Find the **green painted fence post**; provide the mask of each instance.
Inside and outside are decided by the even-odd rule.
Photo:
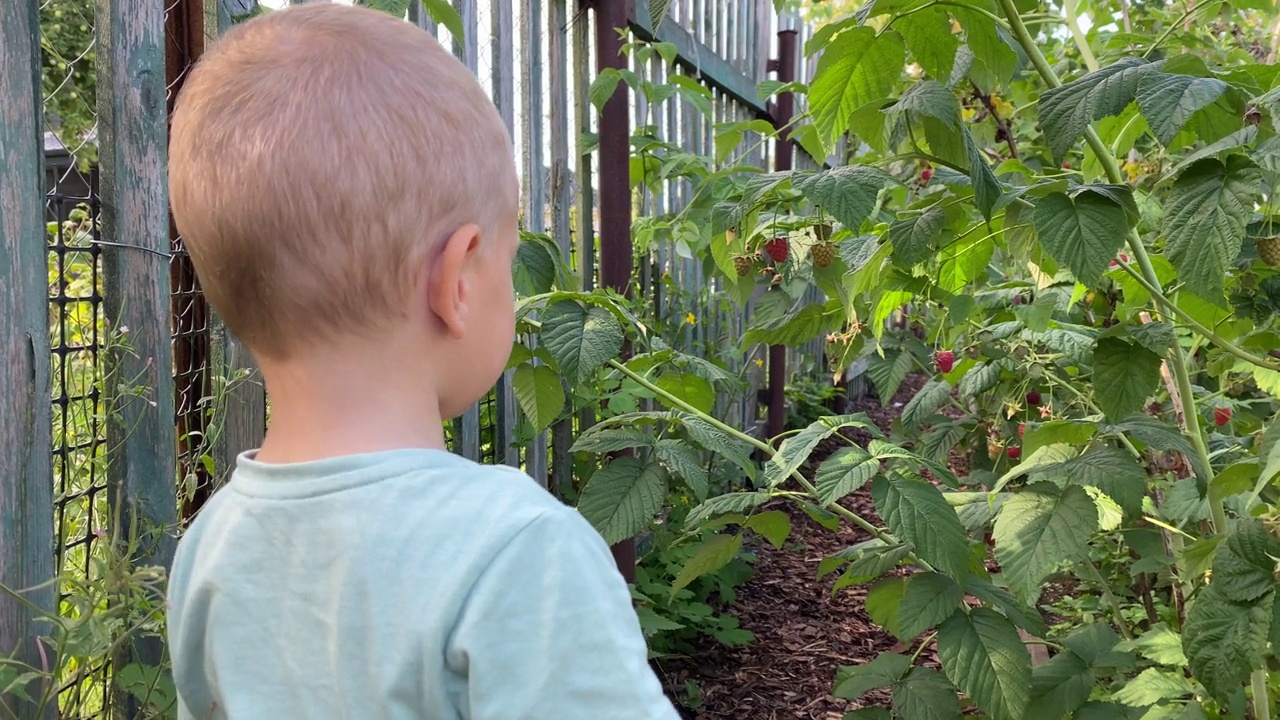
[[[17,591],[43,586],[23,598],[40,610],[52,613],[55,603],[53,539],[53,499],[48,306],[48,253],[43,217],[42,103],[40,95],[38,6],[36,0],[6,0],[0,3],[0,166],[6,174],[0,184],[0,529],[0,584]],[[35,624],[39,612],[5,594],[0,594],[0,653],[38,668],[49,668],[58,661],[50,654],[43,660],[34,639],[40,630]],[[36,705],[0,695],[0,708],[12,708],[20,720],[32,720],[40,715]],[[38,698],[42,688],[29,688],[30,693]]]
[[[177,459],[174,417],[174,385],[171,340],[169,259],[170,243],[166,177],[167,137],[164,25],[165,3],[161,0],[97,0],[98,97],[102,257],[104,276],[104,309],[114,345],[107,358],[108,437],[108,483],[116,548],[130,551],[130,560],[138,565],[170,567],[175,544]],[[113,663],[116,670],[133,661],[159,667],[164,652],[158,638],[138,638]],[[117,693],[116,712],[125,718],[133,715],[132,703]]]

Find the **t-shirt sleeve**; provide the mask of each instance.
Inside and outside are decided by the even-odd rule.
[[[466,677],[465,697],[460,699],[464,716],[472,720],[680,720],[648,663],[646,645],[627,588],[601,536],[575,511],[566,507],[542,513],[509,542],[478,579],[463,608],[448,643],[448,662]]]

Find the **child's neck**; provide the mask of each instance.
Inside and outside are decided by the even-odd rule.
[[[407,365],[397,352],[382,353],[354,353],[322,361],[308,360],[276,364],[264,363],[262,368],[270,401],[270,427],[256,459],[273,464],[296,463],[348,455],[400,449],[445,449],[441,408],[428,372]]]

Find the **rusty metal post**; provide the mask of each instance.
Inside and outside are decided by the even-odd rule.
[[[601,109],[599,119],[599,193],[600,281],[601,286],[629,296],[633,264],[632,240],[631,236],[632,210],[629,170],[630,144],[630,115],[628,107],[628,86],[620,82],[616,90]],[[609,68],[625,70],[628,62],[622,52],[622,41],[619,31],[629,27],[627,0],[597,0],[595,17],[597,69],[600,73]],[[620,572],[629,583],[635,580],[636,553],[634,540],[629,539],[614,546],[612,551]]]
[[[772,438],[782,433],[785,425],[786,417],[785,385],[786,381],[786,346],[774,345],[769,347],[768,386],[768,403],[766,429],[767,435]],[[775,171],[790,171],[793,166],[793,146],[789,128],[794,112],[794,95],[789,92],[779,93],[773,108],[772,122],[779,131],[775,147]],[[795,80],[798,46],[797,30],[782,24],[778,32],[778,58],[773,62],[778,82],[789,83]],[[780,14],[780,24],[788,16]]]

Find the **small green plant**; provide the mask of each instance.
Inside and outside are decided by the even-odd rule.
[[[787,419],[785,429],[789,431],[801,429],[816,421],[821,417],[832,413],[832,403],[842,396],[842,390],[827,379],[817,379],[806,377],[795,377],[785,390],[787,401]]]

